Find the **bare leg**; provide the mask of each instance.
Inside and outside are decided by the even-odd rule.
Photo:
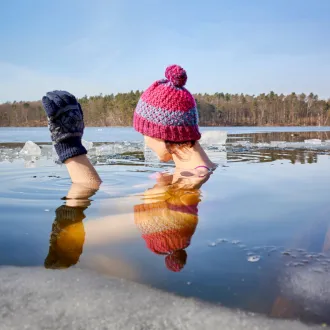
[[[133,214],[111,216],[100,220],[86,221],[85,211],[90,206],[91,202],[90,198],[96,193],[98,186],[93,179],[89,185],[84,184],[73,183],[66,197],[65,204],[58,207],[55,213],[55,218],[51,229],[49,251],[44,263],[45,268],[58,269],[64,269],[76,265],[79,261],[83,268],[89,268],[108,275],[136,279],[138,275],[132,266],[125,261],[107,254],[89,254],[81,259],[86,241],[94,245],[98,245],[107,244],[133,238],[137,236],[137,230],[133,222],[126,219]],[[70,164],[70,170],[78,169],[82,162],[74,160],[80,156],[73,158]],[[75,171],[72,178],[75,180],[77,174]],[[95,185],[95,189],[90,187]],[[86,166],[89,167],[89,161]],[[94,166],[90,165],[92,170]]]
[[[90,162],[86,155],[80,155],[69,159],[64,162],[68,170],[70,176],[73,183],[81,184],[91,189],[98,189],[102,181],[101,180],[97,172],[94,167]]]

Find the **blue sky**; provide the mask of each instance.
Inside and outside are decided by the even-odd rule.
[[[203,0],[55,0],[1,0],[0,5],[0,102],[19,100],[38,100],[50,89],[66,89],[78,96],[114,93],[146,88],[155,80],[163,78],[166,66],[175,63],[184,67],[188,74],[187,88],[194,92],[223,92],[257,94],[273,90],[278,93],[305,92],[314,92],[323,98],[330,98],[330,0]]]

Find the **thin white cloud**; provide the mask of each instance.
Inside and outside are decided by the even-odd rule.
[[[67,76],[63,76],[51,75],[8,63],[0,62],[0,72],[2,73],[0,79],[0,103],[7,102],[5,101],[36,100],[41,99],[44,94],[48,91],[58,89],[67,90],[79,97],[80,97],[86,94],[91,95],[98,95],[102,90],[102,86],[86,79],[78,79]]]

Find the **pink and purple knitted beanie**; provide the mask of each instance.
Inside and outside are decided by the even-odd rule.
[[[193,141],[199,140],[201,136],[198,126],[198,114],[195,99],[184,86],[187,80],[187,75],[185,70],[177,65],[172,65],[166,68],[165,75],[166,79],[160,80],[155,82],[142,94],[135,110],[133,124],[134,128],[139,132],[144,135],[151,137],[174,142]]]

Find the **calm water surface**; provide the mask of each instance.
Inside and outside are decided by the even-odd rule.
[[[157,172],[172,171],[172,165],[145,162],[141,137],[130,129],[88,128],[85,138],[96,143],[90,151],[90,156],[104,182],[99,191],[93,191],[77,186],[72,186],[65,168],[55,163],[46,129],[0,129],[0,160],[1,176],[0,197],[0,265],[31,266],[42,266],[49,271],[63,271],[70,267],[88,268],[107,275],[123,277],[184,296],[194,297],[233,308],[237,308],[278,317],[300,319],[306,322],[329,323],[330,297],[329,293],[330,249],[330,143],[330,128],[240,128],[204,129],[208,138],[204,143],[212,159],[219,163],[219,167],[205,184],[185,177],[172,186],[170,174],[155,178]],[[18,153],[27,139],[37,142],[41,147],[41,156],[24,156]],[[218,143],[219,130],[228,130],[226,145]],[[64,199],[70,189],[77,199]]]

